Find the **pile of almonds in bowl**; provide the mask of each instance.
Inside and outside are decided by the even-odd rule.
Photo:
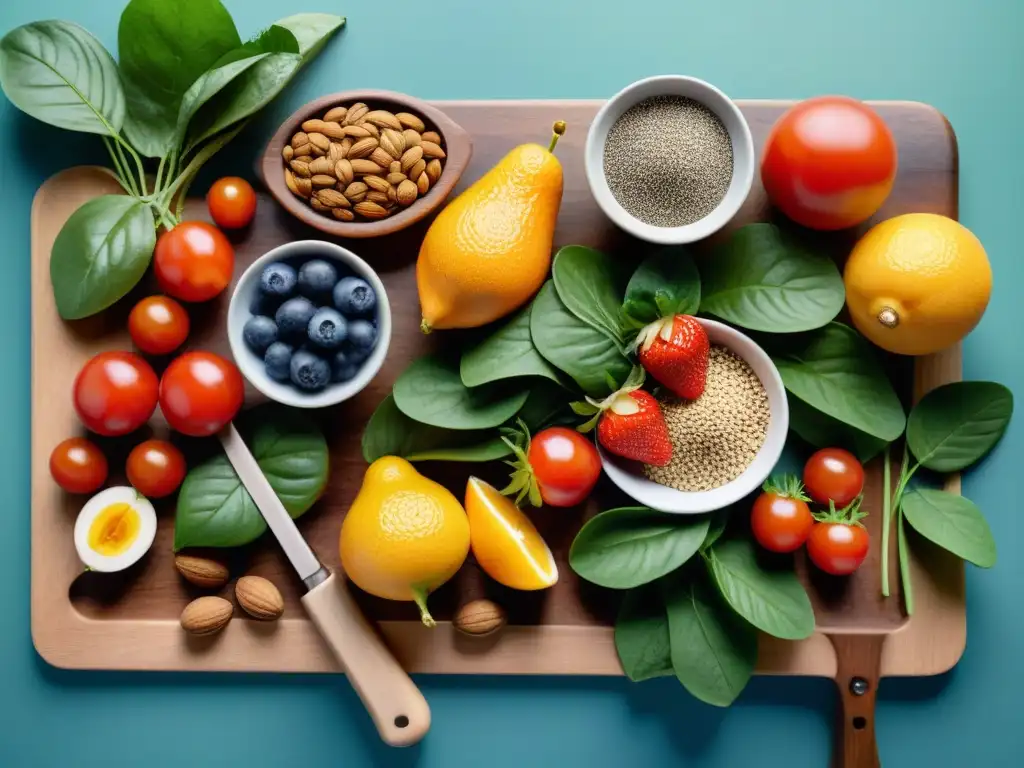
[[[336,106],[326,112],[321,119],[307,119],[282,150],[286,186],[292,193],[305,200],[314,210],[342,221],[379,220],[411,205],[430,190],[442,174],[446,155],[440,133],[429,129],[419,116],[406,112],[394,113],[358,102],[349,106]]]

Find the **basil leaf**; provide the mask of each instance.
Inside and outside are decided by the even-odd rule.
[[[125,134],[136,149],[149,157],[163,157],[174,148],[178,115],[184,94],[194,82],[228,52],[242,45],[231,16],[219,0],[131,0],[122,12],[118,32],[119,65],[127,96],[128,118],[125,124]]]
[[[114,136],[120,132],[125,119],[125,96],[114,60],[98,40],[82,27],[65,21],[39,21],[18,27],[0,39],[0,87],[17,108],[43,122],[68,130]]]
[[[310,508],[325,490],[329,471],[328,447],[322,433],[310,420],[275,406],[267,406],[246,414],[241,421],[243,433],[251,433],[250,448],[261,469],[291,517],[298,518]],[[220,454],[190,471],[179,491],[175,522],[174,551],[189,547],[230,547],[244,545],[258,538],[267,528],[258,509],[232,468],[226,456]]]
[[[1013,410],[1013,397],[1011,391],[1001,384],[990,382],[955,382],[936,388],[924,396],[911,411],[907,425],[907,441],[910,449],[921,465],[937,472],[947,473],[959,471],[975,463],[988,453],[1002,437],[1008,426]]]
[[[237,60],[222,63],[201,75],[189,88],[183,96],[177,118],[174,143],[180,144],[184,137],[190,122],[200,108],[246,71],[267,57],[268,52],[251,56],[244,56]]]
[[[345,18],[333,14],[321,13],[303,13],[290,16],[275,22],[274,27],[279,27],[290,31],[297,41],[299,53],[305,63],[315,57],[334,33],[343,27],[346,22]]]
[[[696,266],[687,249],[682,246],[670,246],[659,250],[642,262],[630,279],[626,291],[623,307],[624,313],[638,324],[647,324],[664,317],[679,314],[697,314],[701,298],[701,281]]]
[[[815,618],[810,600],[792,568],[778,569],[764,568],[758,561],[753,542],[748,539],[731,539],[717,542],[710,550],[709,566],[711,575],[721,594],[736,613],[765,633],[784,639],[797,640],[812,636],[815,626]]]
[[[740,694],[752,676],[757,659],[758,637],[755,629],[732,612],[705,582],[703,578],[687,583],[677,575],[659,581],[668,618],[673,670],[680,683],[695,697],[709,704],[722,707],[729,706]]]
[[[645,507],[627,507],[605,511],[590,519],[580,530],[570,548],[569,563],[573,570],[584,579],[608,588],[627,589],[651,582],[677,569],[691,558],[703,543],[709,527],[709,518],[659,513]]]
[[[844,282],[835,264],[829,257],[809,252],[774,225],[758,222],[741,228],[700,265],[702,284],[701,311],[748,329],[778,333],[806,331],[826,325],[842,310],[845,300]]]
[[[541,356],[534,345],[530,332],[531,306],[527,306],[505,325],[492,333],[480,343],[463,354],[460,366],[460,373],[463,383],[469,388],[504,379],[525,376],[543,376],[559,383],[559,373]]]
[[[814,448],[822,448],[836,446],[845,448],[855,455],[862,464],[867,462],[883,451],[888,442],[867,434],[814,409],[790,393],[788,399],[790,414],[790,430]]]
[[[988,568],[995,565],[997,557],[995,542],[988,524],[979,508],[970,500],[962,496],[935,489],[918,488],[904,494],[901,505],[905,519],[918,533],[944,549],[979,567]]]
[[[616,650],[626,676],[632,681],[636,682],[672,674],[671,649],[667,614],[658,589],[653,585],[631,589],[624,596],[615,625],[614,636]]]
[[[406,416],[421,423],[452,430],[473,430],[496,427],[511,418],[522,408],[529,394],[527,389],[494,384],[472,388],[465,387],[460,377],[458,362],[447,356],[434,355],[418,358],[400,375],[394,386],[393,393],[395,404]]]
[[[620,385],[627,378],[632,368],[617,342],[611,337],[584,322],[571,313],[560,300],[552,281],[548,281],[541,289],[534,301],[531,312],[531,335],[538,351],[550,363],[571,377],[588,396],[599,397],[610,394],[613,390],[609,385],[609,377]]]
[[[151,208],[139,199],[123,195],[104,195],[88,201],[74,212],[57,235],[51,252],[50,273],[58,313],[65,319],[79,319],[95,314],[108,307],[126,294],[140,281],[150,262],[155,246],[155,224]]]
[[[570,245],[560,249],[553,260],[552,277],[559,297],[566,308],[581,320],[611,337],[621,346],[624,342],[624,332],[621,314],[623,297],[629,277],[629,267],[619,260],[601,252],[584,246]]]
[[[788,391],[808,405],[843,423],[886,442],[895,441],[903,432],[906,422],[902,406],[870,344],[854,330],[843,324],[833,322],[820,329],[795,340],[795,345],[782,354],[772,356]]]

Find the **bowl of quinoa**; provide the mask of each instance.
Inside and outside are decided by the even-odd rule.
[[[696,400],[685,400],[655,390],[663,412],[673,446],[673,458],[663,467],[649,466],[617,457],[598,446],[605,473],[620,489],[640,503],[666,513],[699,514],[726,507],[758,489],[772,471],[781,456],[789,425],[789,411],[783,381],[767,353],[746,335],[720,322],[699,318],[711,344],[705,392]]]

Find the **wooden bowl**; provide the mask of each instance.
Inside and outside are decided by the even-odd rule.
[[[267,188],[281,206],[303,222],[325,233],[344,238],[366,238],[392,234],[424,218],[441,206],[456,184],[469,163],[472,152],[472,142],[468,133],[440,110],[419,99],[398,92],[365,90],[341,92],[324,96],[306,104],[290,116],[272,137],[256,170]],[[317,212],[290,191],[285,184],[282,150],[304,121],[320,117],[334,106],[351,104],[362,101],[373,109],[380,108],[395,112],[410,112],[421,117],[429,130],[434,130],[440,134],[447,157],[440,178],[427,194],[396,214],[380,220],[343,222]]]

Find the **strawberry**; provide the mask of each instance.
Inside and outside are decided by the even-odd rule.
[[[693,400],[701,396],[705,388],[710,346],[708,336],[699,321],[691,315],[677,315],[660,319],[642,329],[637,339],[639,362],[659,382],[681,398]]]

